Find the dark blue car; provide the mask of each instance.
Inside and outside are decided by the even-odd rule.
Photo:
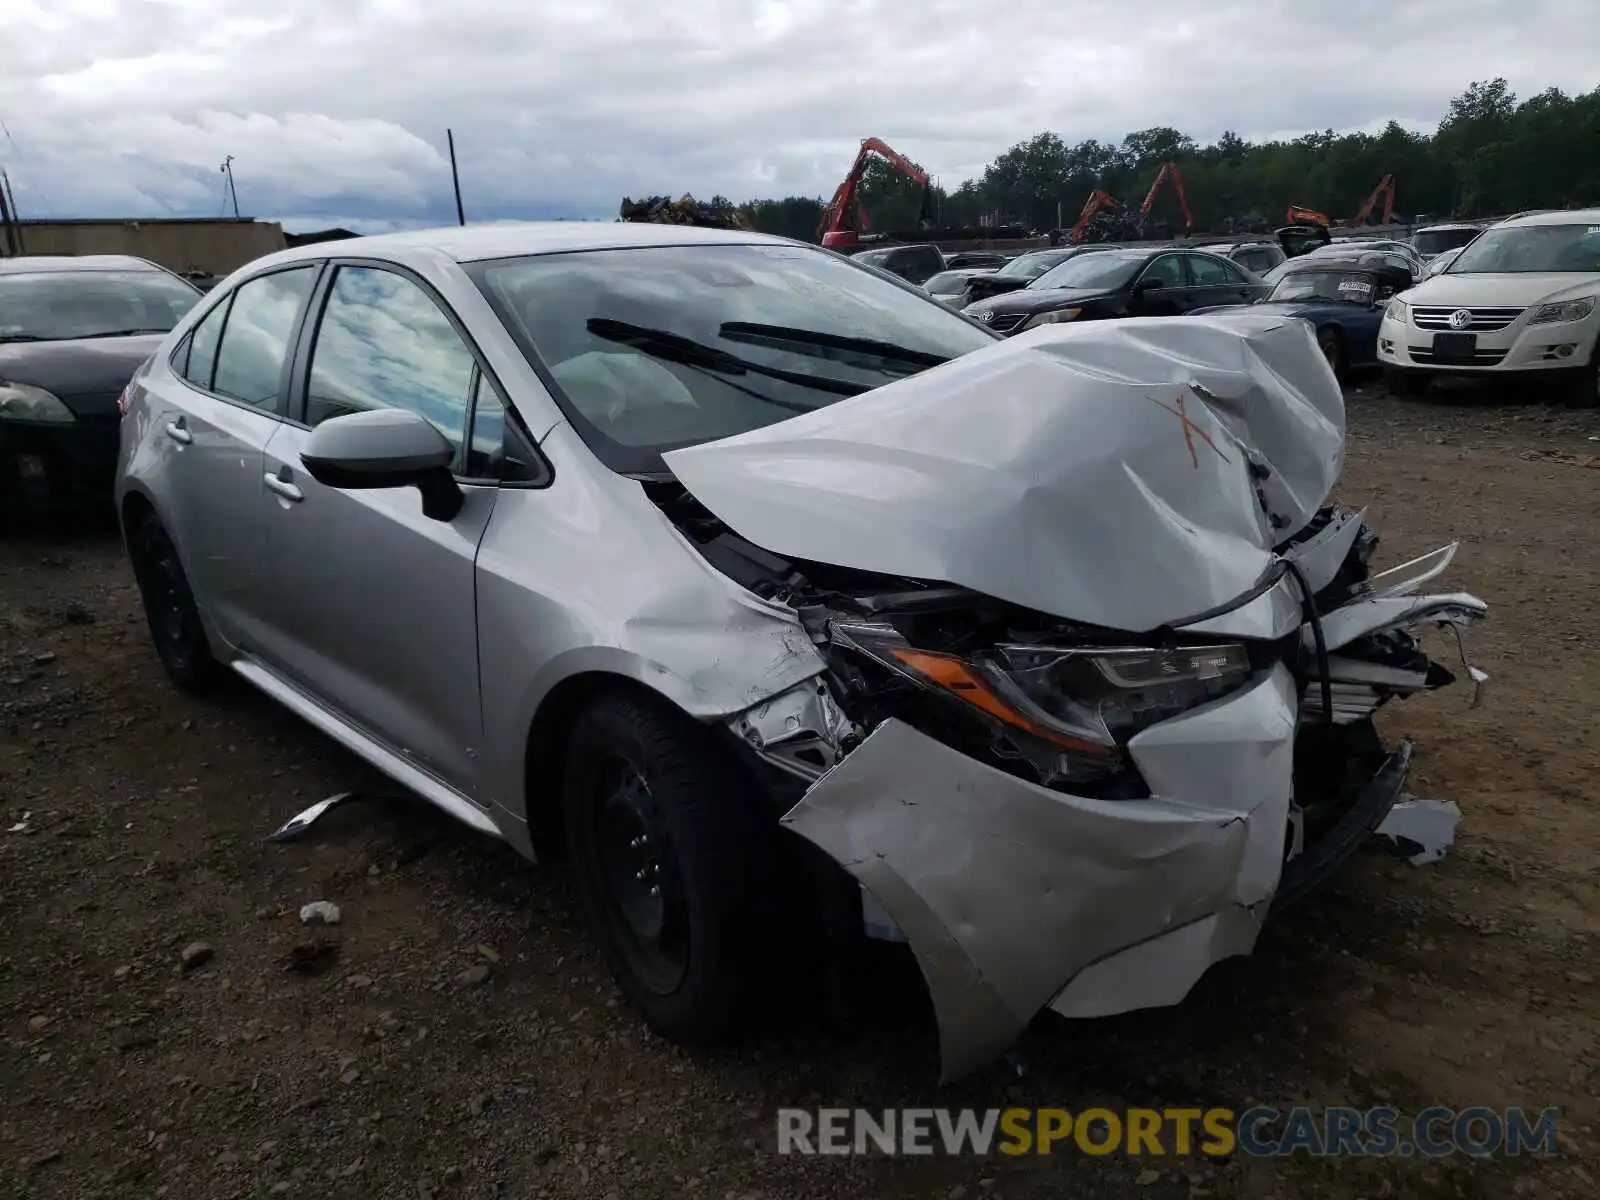
[[[1269,296],[1250,305],[1215,306],[1191,311],[1191,315],[1241,309],[1266,310],[1311,321],[1316,330],[1318,342],[1335,374],[1343,378],[1353,369],[1378,367],[1377,337],[1386,304],[1391,297],[1414,285],[1410,272],[1378,253],[1353,253],[1348,257],[1327,252],[1288,261]]]

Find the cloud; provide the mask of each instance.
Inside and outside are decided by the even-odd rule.
[[[1146,0],[1137,6],[1097,1],[1016,0],[991,12],[962,0],[679,0],[671,5],[635,0],[450,0],[318,0],[9,0],[0,52],[0,155],[25,215],[125,216],[218,215],[226,210],[221,162],[231,154],[241,209],[251,214],[369,230],[454,220],[444,129],[454,128],[468,218],[612,217],[622,196],[668,192],[747,197],[830,194],[863,136],[879,135],[951,186],[977,173],[1002,149],[1046,127],[1073,141],[1171,124],[1205,142],[1229,128],[1249,138],[1381,126],[1387,119],[1430,130],[1469,80],[1503,75],[1524,96],[1550,86],[1585,92],[1600,82],[1590,40],[1557,33],[1592,27],[1594,0],[1415,0],[1407,6],[1366,0],[1265,10],[1258,0]]]

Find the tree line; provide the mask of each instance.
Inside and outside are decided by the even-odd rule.
[[[1312,132],[1289,141],[1250,143],[1230,131],[1204,147],[1173,127],[1157,127],[1130,133],[1117,145],[1092,139],[1070,145],[1054,132],[1041,132],[1003,152],[977,177],[952,190],[931,189],[932,209],[938,226],[1014,225],[1036,232],[1071,226],[1092,190],[1101,189],[1136,210],[1164,162],[1177,163],[1185,182],[1196,232],[1224,232],[1231,222],[1281,223],[1290,204],[1310,207],[1338,220],[1351,220],[1383,175],[1395,176],[1397,215],[1407,219],[1490,216],[1528,209],[1600,205],[1600,88],[1572,97],[1553,87],[1520,102],[1503,78],[1473,82],[1455,99],[1434,135],[1416,134],[1391,121],[1380,134]],[[874,157],[860,184],[862,201],[875,230],[915,229],[924,200],[923,188]],[[814,241],[826,198],[792,196],[737,205],[718,196],[714,208],[740,208],[754,229]],[[1152,209],[1152,220],[1175,230],[1182,225],[1176,197],[1165,187]]]

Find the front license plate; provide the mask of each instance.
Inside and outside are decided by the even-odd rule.
[[[1476,346],[1476,335],[1471,333],[1435,333],[1432,348],[1435,362],[1472,362],[1475,356]]]

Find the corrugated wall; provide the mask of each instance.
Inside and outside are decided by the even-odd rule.
[[[283,229],[277,222],[222,219],[202,220],[60,221],[20,221],[23,254],[129,254],[145,258],[178,272],[204,272],[221,276],[254,259],[286,247]]]

